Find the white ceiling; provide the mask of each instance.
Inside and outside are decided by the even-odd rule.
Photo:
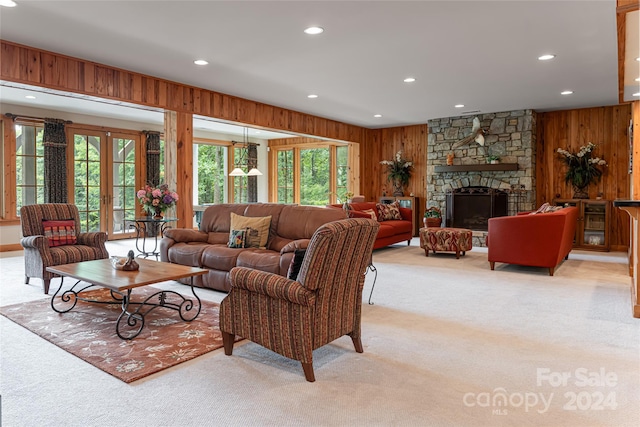
[[[0,8],[0,35],[2,39],[241,97],[362,126],[373,128],[425,123],[428,119],[460,115],[468,111],[493,112],[528,108],[542,111],[618,104],[618,77],[615,0],[587,1],[181,1],[17,1],[16,8]],[[307,36],[302,30],[309,25],[321,25],[326,31],[318,36]],[[558,55],[553,61],[540,62],[536,58],[545,52]],[[201,68],[192,63],[198,57],[210,62]],[[418,79],[413,84],[402,83],[408,75]],[[561,90],[574,90],[574,95],[561,96]],[[318,99],[307,99],[309,93],[319,94]],[[461,102],[466,108],[453,108]]]

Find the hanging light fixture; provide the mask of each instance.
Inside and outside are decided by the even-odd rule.
[[[246,126],[243,130],[243,143],[244,147],[239,160],[235,162],[235,167],[229,174],[229,176],[262,176],[263,174],[255,167],[251,168],[248,173],[245,173],[240,166],[248,163],[248,147],[250,144],[248,134],[249,130]],[[234,145],[237,143],[232,141]]]

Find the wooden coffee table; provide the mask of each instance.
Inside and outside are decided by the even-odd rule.
[[[136,259],[140,267],[138,271],[122,271],[113,268],[110,259],[102,259],[47,267],[47,271],[54,273],[62,277],[60,286],[52,298],[51,308],[58,313],[66,313],[74,308],[78,300],[106,304],[117,303],[122,305],[122,311],[117,320],[116,333],[122,339],[134,339],[144,327],[146,314],[158,307],[166,308],[178,311],[181,319],[188,322],[194,320],[201,310],[201,303],[193,286],[193,277],[206,274],[205,269],[143,259]],[[186,298],[178,292],[161,290],[142,301],[131,301],[132,290],[138,287],[170,280],[176,280],[191,277],[191,290],[195,299]],[[80,293],[94,286],[110,289],[113,300],[101,301],[84,298]],[[64,277],[74,278],[78,281],[69,289],[61,293]],[[135,310],[130,311],[131,306],[136,306]]]

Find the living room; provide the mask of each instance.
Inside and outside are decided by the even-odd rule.
[[[251,345],[242,345],[230,359],[217,351],[127,386],[2,318],[3,419],[13,425],[78,424],[109,425],[134,420],[142,425],[331,424],[561,425],[635,425],[638,421],[637,323],[629,311],[629,277],[627,252],[632,238],[628,214],[612,208],[609,253],[574,251],[552,278],[536,269],[509,267],[490,272],[484,248],[474,248],[460,260],[444,255],[426,258],[414,238],[410,247],[396,245],[373,252],[378,273],[373,302],[363,306],[363,355],[355,354],[348,339],[341,339],[315,354],[318,381],[310,389],[298,371],[299,366]],[[358,190],[371,202],[391,189],[380,161],[391,158],[400,150],[414,162],[414,172],[404,194],[418,196],[420,212],[431,202],[440,202],[442,196],[433,196],[437,175],[431,172],[429,163],[436,118],[490,121],[497,115],[524,113],[532,117],[531,142],[536,148],[527,193],[532,207],[572,196],[556,149],[577,148],[590,141],[598,143],[598,154],[609,163],[600,183],[589,190],[591,199],[636,199],[631,181],[639,174],[630,174],[629,124],[632,117],[637,124],[638,102],[538,111],[526,103],[467,115],[432,116],[416,124],[388,126],[361,126],[289,109],[158,78],[155,73],[141,73],[49,51],[49,46],[8,41],[2,37],[2,81],[45,88],[158,109],[168,120],[150,129],[166,133],[166,142],[176,148],[176,169],[167,171],[182,199],[177,208],[178,227],[189,226],[186,219],[193,218],[193,184],[191,180],[192,140],[197,136],[191,118],[197,114],[261,129],[359,144]],[[2,256],[3,276],[13,284],[2,289],[3,306],[44,297],[38,283],[24,286],[19,256]],[[568,394],[587,390],[590,398],[615,394],[616,407],[606,406],[604,411],[571,410]],[[495,412],[481,400],[502,388],[514,400],[536,394],[537,407],[512,404]],[[6,203],[1,227],[5,255],[12,254],[20,240],[4,238],[19,222]],[[617,380],[580,389],[577,378],[586,372],[602,379],[613,373]],[[555,389],[544,375],[570,373],[569,381]],[[453,165],[482,161],[461,150]],[[130,401],[130,408],[113,415],[108,410],[121,404],[122,396]],[[18,111],[18,105],[2,103],[2,113]],[[124,246],[110,241],[110,250],[120,254]],[[269,173],[266,151],[261,161],[264,174]],[[365,294],[372,290],[372,276],[367,275]],[[174,122],[175,138],[167,131],[167,121]],[[60,414],[70,407],[78,407],[76,415]],[[214,302],[224,295],[206,294]],[[84,70],[81,75],[64,70]]]

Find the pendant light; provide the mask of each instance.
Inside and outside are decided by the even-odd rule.
[[[243,130],[243,137],[244,143],[243,152],[241,156],[240,161],[235,162],[235,167],[229,174],[229,176],[262,176],[263,174],[255,167],[250,170],[246,174],[240,167],[240,165],[248,161],[248,147],[250,144],[248,135],[249,130],[246,126]],[[232,143],[235,145],[235,142]]]

